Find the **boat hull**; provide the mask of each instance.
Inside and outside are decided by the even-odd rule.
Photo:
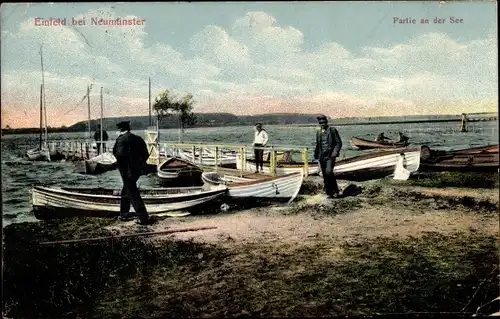
[[[299,173],[294,173],[282,176],[274,177],[265,177],[258,179],[238,179],[231,176],[225,176],[221,177],[218,173],[213,172],[202,173],[202,179],[204,182],[212,187],[220,187],[220,185],[226,185],[228,189],[228,196],[232,198],[241,199],[279,200],[293,201],[299,192],[303,181],[303,174]]]
[[[380,143],[359,138],[355,137],[353,137],[350,141],[353,148],[361,150],[374,149],[380,148],[381,149],[389,149],[400,148],[408,146],[409,144],[408,142],[404,142],[384,143]]]
[[[51,161],[51,158],[50,153],[48,149],[35,149],[31,150],[28,150],[26,154],[29,159],[29,160],[36,161]]]
[[[421,159],[421,171],[450,171],[473,172],[496,172],[500,168],[499,161],[498,145],[492,145],[494,146],[478,147],[474,148],[450,151],[432,150],[426,146],[422,146]]]
[[[37,186],[32,189],[32,204],[36,219],[48,219],[70,217],[115,217],[120,215],[120,209],[121,196],[119,190],[85,189],[81,191],[74,189],[60,189]],[[221,187],[207,191],[200,188],[183,188],[161,189],[153,189],[153,191],[142,190],[141,195],[147,210],[150,215],[167,215],[171,212],[193,208],[221,197],[227,192],[226,188],[222,186]],[[133,206],[129,212],[134,212]]]
[[[101,174],[110,171],[117,169],[117,161],[113,154],[109,153],[104,153],[87,160],[76,162],[76,168],[79,173],[93,175]]]
[[[401,157],[401,154],[404,154],[404,168],[408,170],[411,173],[417,172],[420,167],[420,148],[414,148],[412,149],[404,149],[394,150],[362,155],[343,160],[337,161],[334,168],[334,172],[337,178],[346,180],[357,181],[361,181],[373,179],[383,178],[393,174],[396,166]]]
[[[171,158],[166,161],[158,166],[157,171],[157,176],[165,183],[176,183],[180,184],[191,183],[201,183],[201,175],[203,171],[200,167],[193,163],[189,161],[179,158]]]

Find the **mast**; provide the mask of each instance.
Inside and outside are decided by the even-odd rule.
[[[151,112],[152,114],[151,105],[151,80],[149,76],[149,125],[151,128],[152,124],[152,116]]]
[[[91,139],[91,118],[90,101],[90,88],[88,84],[87,86],[87,92],[88,116],[88,129],[89,139]]]
[[[100,154],[102,154],[103,150],[103,113],[103,87],[101,87],[100,97],[101,105],[101,109],[100,126]]]
[[[46,104],[45,93],[44,76],[43,57],[42,48],[42,44],[40,47],[41,62],[42,76],[43,98],[43,103],[44,115],[45,133],[45,143],[46,143],[48,138],[47,119]]]
[[[43,115],[42,117],[43,111],[43,102],[42,98],[43,94],[43,86],[41,83],[40,88],[40,123],[39,142],[39,147],[40,151],[42,148],[42,144],[43,136],[42,138],[43,124]]]

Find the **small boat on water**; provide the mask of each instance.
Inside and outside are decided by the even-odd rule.
[[[201,175],[203,171],[198,165],[187,160],[179,158],[174,157],[167,160],[158,166],[157,171],[157,175],[162,181],[167,182],[185,183],[186,182],[201,182]]]
[[[421,157],[421,171],[451,171],[474,172],[494,172],[499,170],[499,145],[490,145],[488,146],[457,150],[448,151],[438,150],[433,150],[426,146],[422,146]]]
[[[401,149],[382,151],[374,153],[361,155],[350,158],[337,161],[334,168],[335,176],[340,179],[356,181],[361,181],[386,177],[394,173],[395,168],[402,156],[404,160],[403,163],[405,169],[412,173],[417,172],[420,166],[420,160],[421,148],[405,148]]]
[[[96,156],[88,160],[84,160],[82,161],[76,162],[77,168],[78,171],[83,174],[88,174],[92,175],[101,174],[113,170],[117,168],[117,161],[113,154],[109,152],[107,152]]]
[[[408,146],[410,144],[406,141],[398,142],[384,142],[382,143],[359,138],[357,137],[352,137],[350,141],[353,148],[361,150],[372,149],[376,149],[378,148],[383,149],[400,148]]]
[[[29,150],[26,153],[27,157],[32,161],[51,161],[50,153],[48,149],[43,147],[41,148],[40,148]]]
[[[40,87],[40,124],[39,145],[37,148],[28,150],[26,154],[29,160],[34,161],[51,161],[50,151],[49,150],[46,143],[47,135],[47,126],[45,122],[45,144],[42,134],[43,128],[43,112],[44,108],[43,101],[43,91],[44,89],[43,84]]]
[[[216,172],[206,172],[202,174],[202,181],[212,187],[219,187],[224,184],[228,189],[228,196],[232,198],[268,200],[286,200],[291,203],[299,193],[303,180],[303,174],[299,172],[274,177],[261,175],[257,175],[249,178],[244,178],[228,175],[221,176]]]
[[[35,186],[32,190],[32,204],[36,219],[48,219],[70,217],[114,217],[119,216],[120,210],[121,194],[121,190],[115,189],[93,188],[52,188],[41,186]],[[152,215],[167,216],[182,216],[173,212],[192,208],[209,202],[224,195],[227,191],[226,187],[223,186],[209,190],[204,190],[200,187],[157,188],[145,189],[140,189],[141,196],[146,206],[148,213]],[[135,211],[132,206],[131,212]],[[186,213],[182,215],[187,215],[190,213]]]

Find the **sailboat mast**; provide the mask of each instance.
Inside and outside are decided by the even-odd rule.
[[[42,148],[42,144],[43,136],[42,138],[43,124],[43,116],[42,118],[43,110],[43,102],[42,98],[43,94],[43,86],[41,83],[40,88],[40,123],[39,142],[39,147],[40,151]]]
[[[151,128],[152,124],[152,118],[151,101],[151,80],[149,76],[149,125]]]
[[[103,111],[103,87],[101,87],[100,97],[101,105],[101,109],[100,126],[100,154],[102,154],[103,148]]]
[[[89,139],[91,139],[91,118],[90,101],[90,88],[88,84],[87,86],[87,92],[88,116],[88,129]]]
[[[47,119],[47,114],[45,94],[44,74],[43,58],[42,45],[40,47],[41,62],[42,76],[43,97],[43,104],[44,114],[45,134],[45,143],[46,143],[48,138]]]

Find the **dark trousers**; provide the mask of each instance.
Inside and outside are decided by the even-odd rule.
[[[256,170],[258,170],[260,166],[261,171],[263,168],[263,156],[264,150],[262,149],[256,149],[255,148],[254,153],[255,160]],[[257,147],[261,147],[264,145],[260,144],[256,144],[253,146]]]
[[[140,173],[134,173],[130,174],[124,169],[120,169],[120,173],[123,182],[123,186],[121,195],[120,214],[122,217],[126,217],[130,216],[130,210],[131,204],[134,209],[137,215],[141,221],[147,221],[149,217],[146,208],[136,184],[140,176]]]
[[[335,159],[328,157],[320,159],[320,163],[322,174],[324,180],[324,184],[325,192],[329,197],[334,194],[338,194],[340,192],[338,186],[336,178],[334,174]]]
[[[103,153],[106,152],[106,143],[102,142],[104,143],[97,142],[96,144],[97,148],[97,154],[100,154],[101,152],[100,153],[101,149],[101,143],[102,145],[102,149]]]

